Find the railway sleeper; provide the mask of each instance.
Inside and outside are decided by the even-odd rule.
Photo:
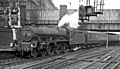
[[[83,59],[80,61],[89,62],[93,62],[94,60],[87,59]]]

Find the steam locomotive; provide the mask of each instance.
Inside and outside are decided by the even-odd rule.
[[[34,57],[34,58],[38,56],[38,55],[43,56],[52,55],[56,54],[65,53],[69,50],[72,50],[76,48],[89,48],[99,46],[104,46],[106,43],[107,35],[104,33],[92,33],[84,31],[82,31],[75,29],[68,28],[52,27],[41,27],[29,26],[25,26],[25,27],[18,29],[16,29],[16,36],[17,40],[14,42],[12,47],[15,52],[16,50],[16,55],[20,57],[31,56],[29,57]],[[119,42],[119,35],[109,35],[109,41],[110,43],[114,43]]]

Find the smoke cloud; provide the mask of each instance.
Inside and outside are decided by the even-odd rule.
[[[63,16],[63,18],[59,21],[58,26],[60,27],[66,23],[69,23],[69,27],[73,28],[77,28],[79,26],[78,23],[78,11],[70,15],[67,14]]]

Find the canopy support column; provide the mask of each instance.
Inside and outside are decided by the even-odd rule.
[[[107,30],[107,39],[106,44],[106,48],[108,48],[109,42],[109,34]]]

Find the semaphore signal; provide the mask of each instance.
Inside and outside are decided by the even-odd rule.
[[[12,28],[12,27],[19,28],[21,27],[20,18],[20,10],[19,6],[16,8],[8,8],[8,13],[7,11],[8,15],[8,26]]]
[[[81,4],[79,5],[79,20],[81,20],[82,22],[84,22],[84,20],[88,20],[89,21],[89,17],[91,17],[91,16],[97,16],[98,14],[103,14],[103,6],[104,6],[104,0],[99,0],[99,2],[98,2],[98,0],[94,0],[93,5],[92,5],[90,0],[86,0],[86,5]],[[83,0],[79,0],[80,3],[84,3],[84,1]],[[100,3],[99,3],[100,2]]]

